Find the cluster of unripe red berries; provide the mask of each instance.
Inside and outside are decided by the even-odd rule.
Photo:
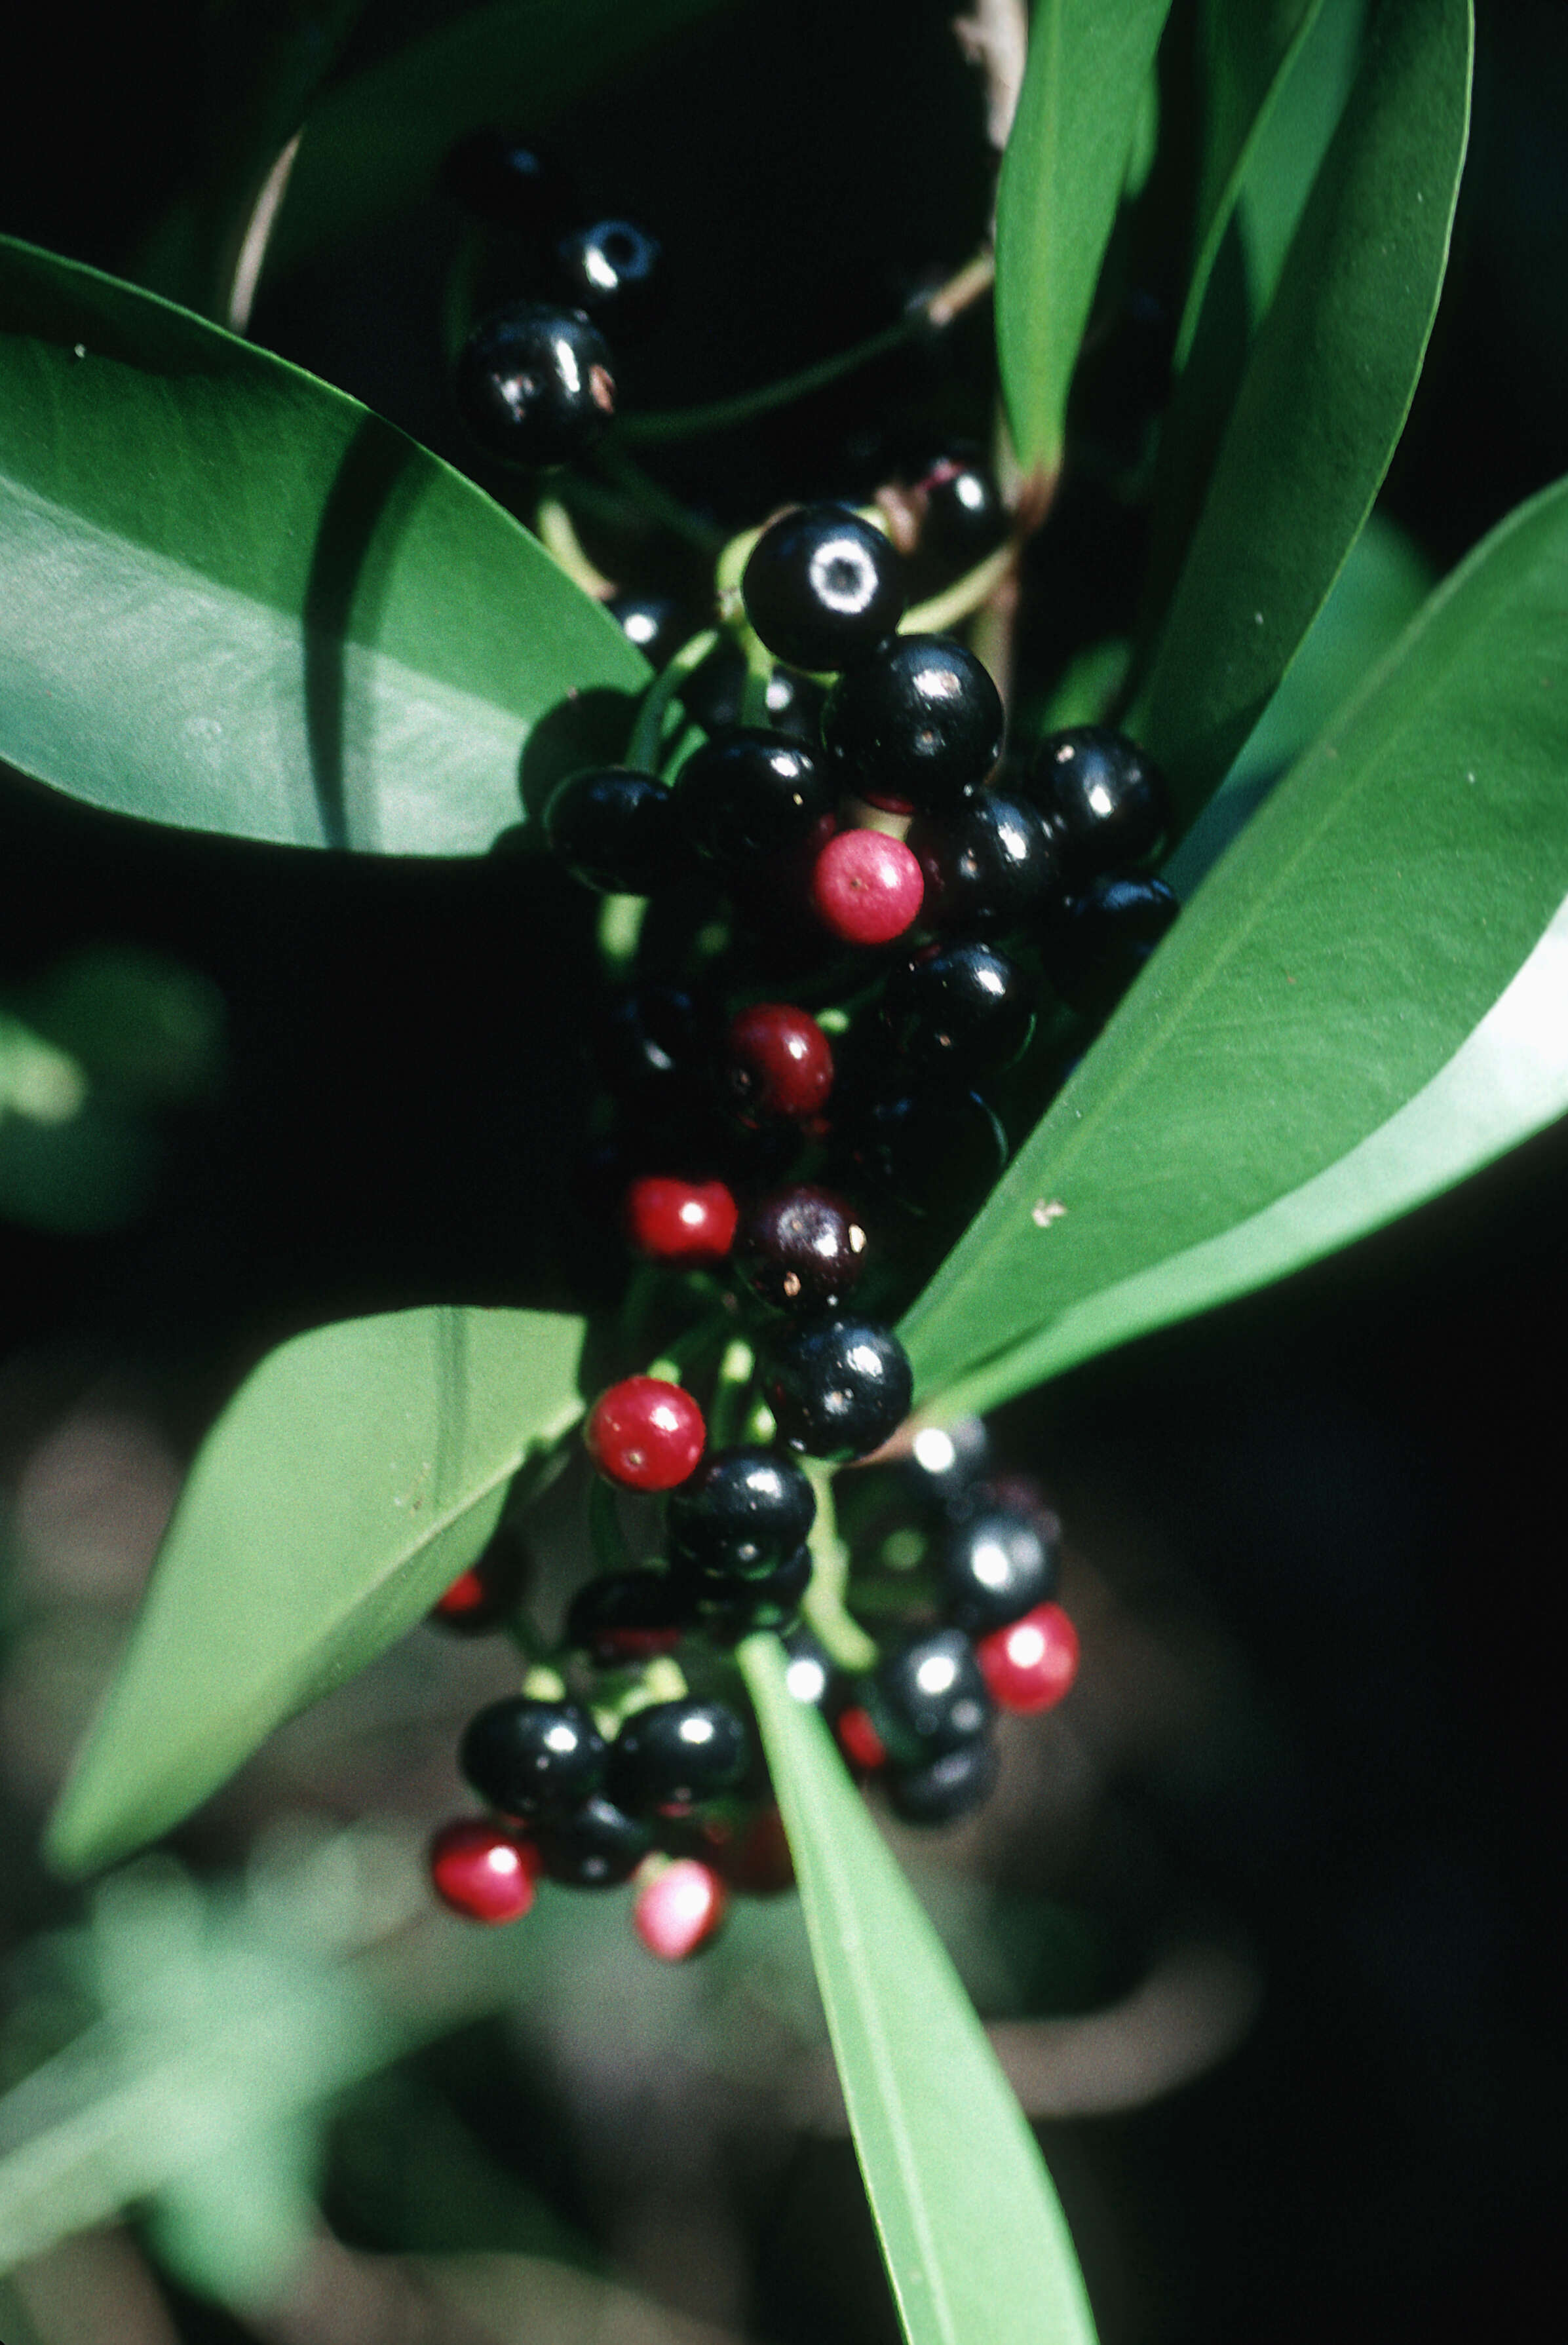
[[[941,1825],[973,1810],[995,1780],[994,1713],[1047,1709],[1073,1681],[1077,1639],[1054,1599],[1057,1528],[1036,1494],[989,1477],[978,1425],[937,1464],[872,1465],[842,1487],[892,1474],[916,1515],[918,1568],[900,1579],[850,1548],[849,1651],[879,1636],[875,1665],[848,1674],[800,1621],[830,1468],[874,1457],[910,1414],[911,1368],[889,1321],[907,1298],[889,1224],[911,1219],[944,1241],[982,1202],[1006,1162],[1006,1134],[989,1093],[1029,1050],[1041,998],[1101,1019],[1172,921],[1175,898],[1144,869],[1167,828],[1165,785],[1131,740],[1088,726],[1006,756],[1002,696],[963,644],[904,623],[927,530],[982,559],[1008,525],[984,468],[961,458],[926,468],[916,500],[925,520],[912,571],[875,513],[827,503],[785,511],[721,563],[718,645],[657,680],[637,733],[646,760],[577,771],[556,786],[543,814],[546,846],[571,878],[604,896],[646,899],[644,968],[605,1004],[596,1051],[613,1122],[594,1145],[581,1187],[643,1265],[636,1326],[660,1327],[681,1357],[614,1383],[586,1417],[600,1570],[572,1600],[563,1639],[519,1694],[482,1711],[463,1738],[462,1771],[491,1812],[437,1835],[433,1878],[448,1905],[483,1921],[524,1913],[540,1877],[587,1887],[636,1880],[636,1926],[653,1952],[679,1957],[713,1935],[732,1889],[783,1886],[789,1866],[730,1648],[759,1628],[786,1638],[791,1689],[828,1714],[846,1759],[908,1822]],[[624,222],[544,241],[560,306],[526,302],[484,320],[459,360],[459,402],[490,452],[540,470],[578,457],[607,423],[615,401],[603,329],[634,330],[657,310],[657,246]],[[503,1542],[436,1609],[450,1626],[480,1626],[513,1609]],[[482,215],[499,219],[521,151],[491,146],[456,157],[453,184]],[[610,606],[658,669],[682,641],[673,605],[641,594]],[[663,1497],[651,1563],[625,1563],[616,1491]],[[681,710],[701,736],[667,777],[656,746],[678,675]],[[530,182],[511,224],[534,229],[549,207]]]

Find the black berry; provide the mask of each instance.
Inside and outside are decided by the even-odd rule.
[[[816,1499],[808,1477],[792,1459],[759,1447],[739,1447],[712,1451],[667,1501],[666,1520],[671,1554],[704,1571],[740,1579],[762,1578],[794,1553],[809,1534],[816,1514]]]
[[[595,325],[574,311],[521,303],[492,314],[473,331],[458,358],[454,389],[463,420],[487,453],[504,462],[535,470],[551,470],[581,458],[606,429],[614,415],[616,392],[609,349]]]
[[[504,1814],[524,1819],[574,1805],[597,1791],[605,1774],[607,1748],[586,1711],[575,1703],[541,1701],[519,1695],[494,1701],[471,1719],[460,1744],[459,1763],[465,1779],[483,1798]]]
[[[964,940],[914,957],[891,972],[881,1004],[881,1020],[891,1053],[913,1070],[946,1066],[968,1076],[1000,1070],[1013,1062],[1026,1046],[1033,1028],[1033,987],[1014,963],[983,940]]]
[[[687,714],[710,736],[739,725],[748,671],[744,654],[733,634],[727,634],[694,669],[679,689],[678,697]],[[821,712],[826,699],[826,688],[811,677],[788,667],[774,667],[766,685],[767,723],[773,731],[816,747],[820,745]]]
[[[884,533],[847,507],[823,503],[797,509],[765,529],[746,564],[741,587],[748,618],[759,637],[779,659],[813,672],[843,670],[868,657],[893,632],[902,614],[905,597],[901,558]]]
[[[572,1600],[566,1621],[567,1641],[602,1667],[630,1667],[672,1651],[679,1639],[684,1606],[673,1582],[663,1573],[636,1570],[602,1576],[584,1585]]]
[[[980,1809],[993,1791],[1000,1769],[997,1753],[990,1736],[983,1736],[919,1767],[891,1771],[887,1779],[890,1805],[905,1823],[932,1828],[954,1822]]]
[[[682,1572],[681,1579],[690,1620],[713,1642],[728,1645],[758,1629],[783,1629],[795,1623],[810,1583],[813,1565],[809,1548],[804,1545],[761,1578],[739,1580],[721,1573]]]
[[[1059,827],[1069,884],[1079,887],[1091,878],[1142,862],[1159,844],[1169,824],[1169,790],[1157,767],[1129,738],[1107,727],[1085,726],[1053,733],[1038,745],[1027,786],[1033,800]]]
[[[1061,885],[1061,858],[1058,834],[1032,804],[983,790],[943,817],[921,817],[911,826],[907,842],[921,862],[924,880],[923,919],[934,929],[966,937],[1004,936],[1026,924]]]
[[[572,231],[558,243],[554,259],[556,282],[564,299],[620,341],[632,341],[653,331],[663,319],[667,304],[663,247],[647,230],[628,220],[612,218]]]
[[[882,1659],[868,1684],[866,1706],[882,1742],[895,1766],[920,1766],[972,1742],[983,1734],[993,1714],[993,1704],[970,1639],[955,1628],[943,1628],[914,1637]]]
[[[695,751],[679,771],[673,793],[677,812],[689,843],[704,860],[728,870],[771,861],[809,843],[834,803],[820,752],[761,728],[738,728],[715,737]]]
[[[688,607],[672,596],[626,591],[610,597],[604,606],[654,669],[660,670],[696,631]]]
[[[749,1741],[743,1721],[724,1702],[684,1700],[654,1704],[634,1713],[622,1727],[611,1752],[610,1786],[612,1795],[631,1812],[651,1812],[676,1815],[734,1788],[743,1780],[750,1761]]]
[[[942,1585],[945,1611],[957,1627],[976,1637],[1016,1619],[1053,1595],[1057,1575],[1057,1554],[1040,1518],[990,1508],[975,1513],[953,1529],[945,1543],[942,1561]]]
[[[995,476],[977,453],[956,450],[919,469],[912,487],[921,507],[914,572],[936,585],[972,569],[998,548],[1007,534],[1010,520]]]
[[[545,812],[545,838],[551,849],[577,880],[601,892],[648,895],[683,877],[690,863],[669,793],[654,776],[630,768],[604,767],[571,776],[555,787]]]
[[[762,1302],[790,1311],[835,1310],[855,1286],[864,1264],[867,1234],[851,1209],[826,1189],[798,1183],[754,1201],[741,1211],[730,1255],[740,1281]]]
[[[850,1162],[859,1178],[914,1214],[952,1221],[970,1216],[989,1193],[1007,1162],[1007,1141],[1001,1122],[985,1101],[958,1082],[924,1083],[920,1090],[863,1100],[844,1134]]]
[[[535,1837],[545,1876],[564,1884],[580,1888],[606,1888],[619,1885],[630,1877],[653,1845],[649,1828],[605,1797],[596,1795],[567,1813],[546,1823]]]
[[[952,807],[983,782],[1002,755],[1003,710],[995,685],[981,663],[960,644],[942,636],[901,635],[890,642],[832,687],[823,715],[823,739],[838,761],[844,784],[862,797],[928,811]]]
[[[890,1329],[861,1319],[836,1316],[791,1326],[771,1339],[765,1363],[763,1390],[780,1438],[790,1447],[816,1457],[842,1462],[867,1455],[881,1446],[908,1415],[912,1397],[912,1374],[901,1345]]]
[[[1174,924],[1180,906],[1169,886],[1155,878],[1102,878],[1083,896],[1071,900],[1049,925],[1041,938],[1042,959],[1053,985],[1071,1008],[1088,1017],[1107,1017]]]
[[[654,983],[626,989],[614,996],[602,1014],[594,1036],[595,1055],[606,1083],[617,1101],[643,1115],[682,1114],[705,1095],[718,1027],[713,1011],[701,998],[680,987]]]

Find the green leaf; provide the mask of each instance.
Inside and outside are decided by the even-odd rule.
[[[1002,169],[998,194],[996,323],[1002,381],[1013,442],[1025,469],[1052,478],[1059,468],[1068,390],[1146,98],[1147,83],[1171,0],[1036,0],[1023,86]]]
[[[217,328],[98,273],[0,239],[0,595],[7,618],[0,655],[0,757],[88,803],[165,823],[266,840],[437,855],[479,852],[522,817],[519,762],[535,727],[575,690],[640,691],[649,671],[608,616],[483,492],[351,399]]]
[[[850,1782],[819,1713],[789,1694],[777,1639],[752,1637],[738,1650],[787,1832],[846,2107],[891,2282],[908,2345],[1092,2345],[1095,2330],[1072,2242],[1037,2145],[949,1958]]]
[[[506,5],[472,9],[345,78],[313,107],[279,215],[268,257],[268,269],[284,272],[314,251],[409,206],[433,188],[444,154],[457,137],[480,125],[499,122],[520,133],[536,130],[575,98],[646,51],[668,41],[717,5],[717,0],[506,0]]]
[[[1229,766],[1284,674],[1367,517],[1413,397],[1442,280],[1468,128],[1472,30],[1470,0],[1384,0],[1369,31],[1360,72],[1291,246],[1283,277],[1247,365],[1133,728],[1168,770],[1182,812],[1189,817]]]
[[[1276,291],[1295,231],[1354,83],[1369,11],[1367,0],[1320,0],[1272,91],[1257,139],[1244,163],[1237,194],[1237,213],[1254,317],[1264,315]]]
[[[356,1671],[411,1627],[483,1547],[497,1522],[510,1479],[531,1451],[560,1436],[580,1412],[576,1372],[584,1327],[576,1318],[514,1310],[420,1309],[343,1323],[300,1336],[269,1355],[237,1394],[199,1452],[158,1556],[151,1586],[108,1696],[49,1827],[51,1861],[72,1874],[108,1863],[169,1828],[217,1788],[280,1722]]]
[[[1333,728],[1289,773],[1217,865],[972,1225],[901,1325],[923,1404],[943,1416],[983,1408],[1139,1334],[1241,1294],[1333,1251],[1441,1192],[1568,1110],[1568,1029],[1563,975],[1568,938],[1568,482],[1513,514],[1442,588]]]

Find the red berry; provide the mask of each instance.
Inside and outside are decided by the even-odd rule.
[[[471,1568],[463,1572],[440,1597],[433,1609],[433,1615],[448,1623],[463,1623],[475,1614],[487,1609],[489,1599],[488,1591],[477,1570]]]
[[[769,1805],[759,1811],[742,1835],[726,1846],[719,1860],[725,1879],[733,1889],[749,1895],[759,1896],[779,1894],[794,1886],[796,1878],[789,1842],[778,1807]]]
[[[748,1122],[771,1117],[801,1120],[814,1115],[825,1103],[833,1082],[833,1057],[827,1036],[810,1015],[789,1004],[761,1002],[740,1010],[731,1021],[726,1037],[721,1069],[725,1090],[739,1113]]]
[[[1042,1711],[1054,1705],[1067,1693],[1076,1675],[1080,1643],[1069,1617],[1057,1604],[1047,1602],[975,1642],[975,1654],[991,1694],[1001,1709],[1024,1714]]]
[[[719,1182],[692,1183],[671,1177],[650,1175],[634,1181],[626,1194],[624,1221],[627,1237],[636,1250],[651,1260],[691,1264],[717,1263],[728,1254],[738,1214],[736,1201],[726,1185]]]
[[[831,838],[818,857],[812,872],[810,898],[820,919],[838,937],[856,944],[883,944],[904,933],[918,917],[923,896],[923,874],[918,858],[901,840],[870,828],[843,830]]]
[[[541,1867],[538,1853],[529,1842],[483,1818],[459,1818],[440,1828],[432,1841],[429,1859],[432,1882],[437,1894],[451,1910],[474,1922],[498,1925],[522,1917],[531,1908]]]
[[[633,1912],[633,1927],[647,1950],[661,1960],[675,1962],[691,1955],[715,1935],[723,1920],[728,1898],[723,1882],[708,1865],[692,1857],[672,1860],[639,1888]]]
[[[589,1416],[584,1436],[595,1466],[612,1481],[643,1492],[671,1489],[687,1478],[702,1455],[706,1436],[704,1419],[697,1402],[680,1386],[644,1375],[623,1380],[600,1396]]]
[[[886,1748],[867,1710],[860,1704],[851,1704],[840,1711],[834,1723],[834,1731],[841,1751],[851,1766],[859,1771],[874,1772],[886,1764]]]

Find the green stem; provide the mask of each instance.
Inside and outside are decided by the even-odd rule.
[[[723,533],[691,512],[613,442],[596,449],[593,460],[604,478],[626,495],[651,519],[708,557],[715,555],[725,543]]]
[[[849,1672],[859,1675],[875,1665],[878,1649],[874,1641],[850,1616],[845,1605],[850,1568],[850,1552],[838,1529],[831,1484],[832,1467],[814,1460],[805,1467],[817,1497],[817,1513],[809,1540],[813,1562],[812,1579],[803,1605],[804,1619],[830,1659]]]
[[[647,897],[611,894],[602,899],[598,916],[597,933],[598,950],[609,974],[616,975],[629,965],[636,956],[647,908]]]
[[[662,750],[664,720],[669,705],[687,675],[709,655],[718,641],[718,630],[708,629],[694,636],[676,653],[646,691],[627,748],[626,762],[632,767],[649,772],[658,771]]]
[[[768,693],[775,665],[773,657],[748,624],[741,632],[741,641],[746,658],[747,671],[741,703],[741,721],[743,725],[766,728],[769,724]]]
[[[940,634],[984,606],[1019,559],[1020,541],[1014,536],[938,595],[908,609],[900,624],[900,632]]]
[[[597,600],[606,600],[615,592],[614,584],[596,569],[585,553],[566,507],[556,498],[547,497],[540,500],[535,517],[535,531],[559,566],[586,593]]]
[[[709,1447],[718,1447],[732,1442],[744,1416],[748,1390],[755,1369],[755,1356],[751,1345],[740,1338],[731,1339],[720,1364],[708,1414]]]

